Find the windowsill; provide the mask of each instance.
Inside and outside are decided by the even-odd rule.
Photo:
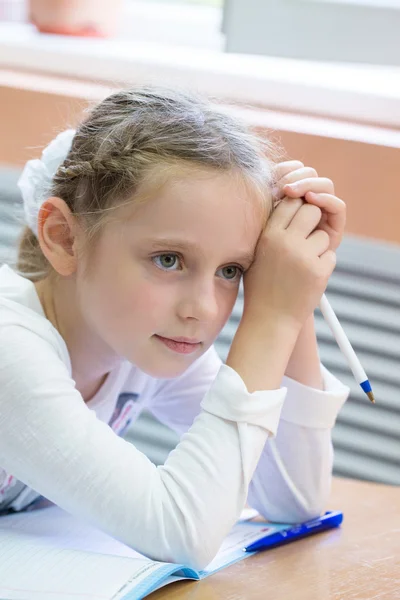
[[[136,42],[153,43],[180,46],[188,46],[192,48],[200,48],[213,51],[223,52],[225,47],[225,36],[221,30],[223,15],[222,7],[209,6],[200,4],[187,4],[170,0],[159,1],[155,0],[123,0],[123,13],[118,32],[118,39],[131,40]]]
[[[11,68],[79,78],[100,83],[121,84],[154,82],[191,87],[222,100],[262,107],[371,124],[400,129],[400,68],[365,65],[326,63],[253,55],[226,53],[217,48],[212,49],[166,43],[136,41],[122,37],[104,40],[41,34],[29,23],[0,23],[0,68]]]

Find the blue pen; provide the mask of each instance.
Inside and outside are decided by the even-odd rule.
[[[332,528],[338,527],[343,522],[343,513],[336,511],[328,511],[321,517],[302,523],[294,525],[285,530],[279,531],[259,539],[243,549],[246,552],[251,552],[280,545],[291,542],[304,537]]]

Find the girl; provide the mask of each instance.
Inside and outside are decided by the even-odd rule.
[[[335,265],[335,251],[343,235],[345,204],[334,195],[333,183],[297,161],[273,164],[274,149],[198,95],[149,86],[114,93],[91,109],[76,131],[64,131],[44,150],[41,160],[28,161],[20,181],[28,226],[22,234],[17,268],[4,264],[0,270],[0,510],[30,509],[41,496],[79,516],[154,560],[184,563],[200,570],[212,560],[247,501],[269,520],[296,522],[319,516],[329,496],[332,462],[331,429],[349,391],[319,363],[312,316]],[[145,407],[183,437],[163,466],[157,467],[120,435]],[[212,344],[230,316],[243,274],[245,309],[224,365]]]

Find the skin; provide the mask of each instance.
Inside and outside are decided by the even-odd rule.
[[[234,266],[249,268],[251,263],[240,260],[240,253],[254,253],[265,220],[259,198],[230,173],[214,174],[196,172],[167,182],[140,207],[129,204],[116,210],[112,221],[106,225],[98,245],[91,251],[90,263],[78,253],[84,234],[62,198],[51,197],[42,205],[38,222],[41,249],[59,276],[56,282],[49,278],[34,284],[47,317],[65,340],[71,359],[73,380],[85,401],[90,400],[104,382],[109,372],[123,359],[127,359],[151,376],[162,378],[178,377],[213,343],[230,316],[239,291],[239,273]],[[298,161],[288,161],[278,165],[278,184],[275,192],[276,198],[303,198],[322,209],[322,218],[319,227],[329,234],[333,251],[339,245],[344,228],[345,208],[343,201],[335,197],[332,181],[318,176],[315,170]],[[313,315],[309,316],[299,335],[286,369],[286,375],[308,386],[322,389],[319,357]],[[174,353],[155,338],[154,334],[170,337],[185,336],[201,340],[201,348],[188,355]],[[157,237],[173,237],[198,243],[200,251],[181,250],[169,245],[153,249],[150,241]]]
[[[293,160],[283,162],[277,165],[277,177],[278,183],[274,194],[278,200],[283,198],[290,199],[303,198],[308,203],[319,207],[322,211],[322,217],[317,229],[327,232],[329,238],[329,250],[336,251],[342,240],[346,222],[346,203],[335,195],[335,188],[331,179],[324,177],[320,177],[315,169],[304,165],[301,161]],[[321,374],[317,339],[315,329],[314,317],[312,313],[302,328],[293,351],[286,368],[285,374],[295,380],[305,385],[318,389],[323,389],[323,382]]]
[[[46,315],[64,339],[70,354],[73,378],[85,401],[89,400],[104,382],[108,372],[125,357],[149,375],[161,378],[178,377],[203,353],[210,347],[230,316],[239,290],[240,270],[233,266],[248,268],[250,264],[239,260],[241,252],[253,254],[261,229],[261,208],[259,199],[249,197],[249,191],[229,174],[214,174],[210,177],[187,177],[167,184],[152,198],[134,210],[132,204],[116,209],[113,221],[107,224],[92,257],[88,274],[83,278],[84,265],[77,253],[81,233],[64,200],[56,197],[50,197],[42,207],[39,217],[39,241],[45,255],[60,276],[55,284],[46,279],[35,285]],[[170,337],[187,336],[201,340],[201,348],[188,355],[175,353],[155,338],[154,334]],[[154,249],[150,241],[157,237],[171,237],[197,242],[203,255],[190,251],[183,252],[170,245]],[[154,260],[154,256],[173,252],[178,253]]]

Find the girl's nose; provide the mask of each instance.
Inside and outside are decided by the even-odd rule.
[[[213,283],[203,282],[197,285],[195,284],[189,284],[189,287],[181,298],[179,305],[179,313],[182,318],[194,318],[200,321],[208,322],[214,320],[218,315],[218,306],[215,287]]]

